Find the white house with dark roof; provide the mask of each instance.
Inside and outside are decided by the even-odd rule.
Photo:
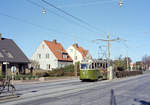
[[[6,69],[8,73],[9,71],[10,73],[10,69],[12,66],[16,66],[17,70],[18,73],[25,74],[25,71],[28,66],[29,61],[25,54],[22,51],[15,43],[13,40],[5,38],[2,38],[2,34],[0,34],[0,73],[4,75],[6,74]]]
[[[34,62],[35,61],[39,63],[39,68],[45,70],[52,70],[52,69],[64,67],[64,66],[72,64],[73,62],[71,58],[66,51],[62,45],[63,44],[58,43],[56,40],[50,41],[45,40],[43,41],[42,41],[38,48],[36,50],[31,58]]]
[[[74,44],[70,46],[67,50],[68,54],[70,55],[73,60],[73,63],[77,62],[81,62],[82,60],[87,59],[85,58],[91,59],[92,57],[89,52],[89,51],[84,49],[83,47],[79,46],[77,45],[79,44]]]

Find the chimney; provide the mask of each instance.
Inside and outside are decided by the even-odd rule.
[[[0,40],[2,40],[2,34],[0,32]]]
[[[78,47],[78,44],[76,42],[75,46]]]
[[[55,40],[54,38],[53,43],[57,44],[56,38]]]

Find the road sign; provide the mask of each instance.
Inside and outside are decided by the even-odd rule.
[[[16,66],[12,66],[11,68],[11,72],[16,72]]]

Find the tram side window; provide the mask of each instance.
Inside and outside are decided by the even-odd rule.
[[[92,69],[92,65],[89,65],[89,69]]]
[[[88,69],[88,65],[86,64],[81,64],[81,69]]]
[[[94,69],[94,63],[92,63],[92,69]]]

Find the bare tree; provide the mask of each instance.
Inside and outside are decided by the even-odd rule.
[[[145,65],[147,70],[150,66],[150,56],[146,55],[142,57],[142,61]]]

